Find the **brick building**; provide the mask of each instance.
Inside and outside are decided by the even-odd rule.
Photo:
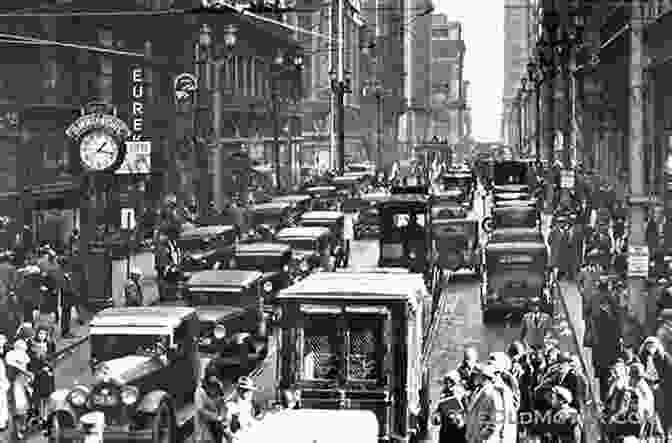
[[[64,43],[65,45],[26,43],[0,43],[6,63],[0,73],[0,142],[2,146],[0,179],[3,213],[15,215],[21,224],[33,225],[37,232],[45,233],[45,225],[52,226],[50,236],[62,237],[75,225],[120,225],[120,207],[148,207],[167,192],[184,190],[186,196],[200,189],[213,189],[213,179],[218,177],[219,199],[246,186],[236,181],[228,154],[245,149],[252,157],[266,156],[273,143],[272,119],[277,115],[283,127],[289,127],[289,136],[298,135],[300,81],[292,69],[277,69],[273,62],[281,55],[288,59],[301,52],[292,35],[280,27],[229,12],[220,14],[108,15],[0,17],[0,32]],[[141,67],[144,80],[142,138],[152,141],[152,172],[150,176],[121,175],[111,176],[96,184],[95,191],[71,169],[72,146],[65,136],[65,129],[79,114],[81,106],[93,100],[106,102],[115,106],[119,117],[131,125],[131,71]],[[204,140],[194,145],[193,110],[189,104],[176,106],[173,97],[173,79],[178,73],[195,71],[195,45],[203,22],[211,26],[215,62],[202,95],[204,110],[198,114]],[[121,0],[114,3],[115,10],[158,10],[195,7],[201,2],[189,0]],[[55,10],[103,10],[102,2],[72,0],[54,5]],[[236,28],[236,43],[228,57],[222,57],[223,29],[232,23]],[[221,147],[221,156],[203,152],[203,144]],[[269,112],[273,88],[277,91],[278,113]],[[209,173],[206,178],[199,172],[205,169],[201,161],[209,162]],[[3,11],[16,10],[16,5],[3,5]],[[20,4],[23,9],[33,6],[29,0]],[[222,105],[213,113],[213,100]],[[69,44],[100,48],[91,50]]]

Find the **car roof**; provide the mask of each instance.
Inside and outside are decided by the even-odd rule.
[[[306,191],[311,193],[324,191],[329,192],[334,192],[338,189],[334,186],[330,185],[322,185],[320,186],[313,186],[306,188]]]
[[[339,218],[344,217],[344,213],[339,211],[309,211],[311,212],[306,212],[301,216],[301,220],[335,220]]]
[[[238,245],[235,251],[236,255],[249,255],[262,254],[266,255],[273,254],[281,255],[290,251],[292,247],[284,243],[264,242],[255,242],[253,243],[242,243]]]
[[[493,231],[490,235],[513,236],[511,237],[519,236],[528,235],[532,234],[541,236],[543,238],[541,233],[538,228],[516,227],[514,228],[498,228]]]
[[[262,277],[263,273],[255,271],[235,270],[204,270],[193,273],[187,283],[189,287],[202,286],[240,287],[245,287]]]
[[[537,210],[537,208],[528,204],[517,204],[507,205],[509,204],[502,206],[497,206],[492,209],[492,211],[497,212],[503,212],[520,211],[533,212]]]
[[[230,232],[235,230],[235,227],[232,225],[213,225],[209,226],[203,226],[191,228],[182,232],[181,235],[182,238],[194,237],[207,236],[217,235],[226,232]]]
[[[376,272],[366,273],[353,272],[331,273],[320,272],[311,275],[290,287],[281,291],[276,298],[281,299],[302,299],[306,298],[315,299],[372,299],[403,300],[416,302],[418,298],[426,293],[424,278],[421,274]]]
[[[325,227],[288,227],[281,230],[276,234],[276,238],[318,238],[325,235],[329,234],[331,232],[329,228]]]
[[[545,242],[524,241],[524,242],[519,241],[514,242],[503,242],[489,243],[486,247],[487,251],[496,252],[505,252],[510,251],[514,252],[519,251],[527,251],[534,250],[539,251],[547,249]]]
[[[299,202],[308,200],[312,198],[310,195],[304,194],[290,194],[292,195],[288,195],[278,196],[273,198],[272,202]]]
[[[274,201],[253,205],[251,209],[253,211],[260,210],[258,211],[271,210],[281,210],[289,207],[292,205],[287,201],[278,201]]]
[[[118,326],[127,326],[131,327],[136,326],[174,328],[180,325],[183,320],[196,312],[194,308],[188,307],[162,306],[145,306],[141,307],[116,307],[106,309],[96,314],[90,322],[90,326],[95,327]]]
[[[467,178],[471,178],[473,177],[471,173],[464,171],[450,171],[443,174],[443,177]]]

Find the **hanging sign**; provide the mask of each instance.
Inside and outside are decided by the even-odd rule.
[[[198,86],[197,82],[197,78],[192,74],[188,73],[182,73],[175,77],[174,82],[174,88],[175,98],[177,102],[181,102],[191,98],[197,90]]]
[[[648,278],[650,262],[649,251],[647,246],[630,246],[628,249],[628,277],[637,277]]]
[[[130,230],[135,229],[136,223],[135,216],[135,212],[133,208],[121,208],[121,224],[122,229],[126,230]]]
[[[561,173],[561,188],[566,189],[573,189],[575,185],[575,174],[574,170],[562,170]]]
[[[147,174],[151,173],[151,141],[146,140],[146,135],[144,134],[145,106],[146,91],[144,69],[136,66],[131,69],[130,78],[130,101],[131,105],[130,114],[130,139],[126,144],[126,154],[123,164],[114,172],[117,174]]]

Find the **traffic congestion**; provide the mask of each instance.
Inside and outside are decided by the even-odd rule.
[[[7,441],[98,442],[125,441],[178,442],[346,441],[361,442],[508,442],[664,441],[672,418],[665,409],[666,375],[672,365],[663,333],[632,344],[623,335],[619,316],[626,273],[621,262],[628,230],[614,204],[571,190],[548,213],[544,211],[543,171],[527,159],[476,158],[471,163],[453,165],[438,152],[423,152],[411,171],[380,174],[373,167],[316,177],[291,193],[264,196],[253,202],[234,202],[221,214],[212,214],[205,224],[189,218],[175,197],[166,200],[150,242],[157,279],[157,299],[149,298],[141,279],[149,271],[130,266],[120,301],[85,318],[66,259],[78,252],[72,248],[58,252],[48,244],[30,254],[7,254],[5,261],[13,270],[3,289],[14,307],[2,339],[3,357],[0,374],[0,424]],[[63,351],[56,348],[57,338],[71,336],[71,324],[86,323],[81,341]],[[670,308],[664,262],[660,267],[660,313]]]

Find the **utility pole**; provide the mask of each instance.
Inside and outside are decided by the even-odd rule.
[[[645,131],[644,106],[644,55],[642,3],[638,0],[633,0],[631,8],[630,57],[629,114],[630,192],[630,227],[629,242],[630,252],[635,248],[641,248],[646,246],[645,226],[646,222],[646,211],[648,204],[644,180],[646,172],[643,156],[645,147],[644,138]],[[629,275],[629,290],[628,311],[644,329],[643,331],[631,331],[626,338],[632,339],[631,344],[638,344],[642,337],[638,336],[637,332],[642,332],[647,335],[651,333],[652,319],[647,318],[648,303],[655,302],[648,296],[645,277]]]

